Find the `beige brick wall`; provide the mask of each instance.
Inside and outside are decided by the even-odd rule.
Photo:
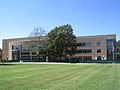
[[[92,56],[92,59],[94,59],[98,56],[102,56],[101,57],[103,56],[107,58],[106,43],[106,39],[115,39],[116,42],[116,35],[114,34],[111,35],[103,35],[91,36],[87,36],[77,37],[76,39],[77,43],[84,42],[91,42],[92,44],[92,46],[90,46],[86,47],[88,46],[80,47],[78,45],[77,49],[92,49],[92,53],[77,53],[74,57],[88,56]],[[3,42],[3,46],[2,59],[6,59],[4,60],[8,59],[11,60],[12,58],[12,45],[22,44],[26,44],[23,42],[30,40],[27,38],[17,38],[13,39],[4,39]],[[97,46],[96,43],[97,42],[101,42],[101,46]],[[101,53],[97,53],[97,49],[101,49]],[[43,38],[44,41],[45,39],[45,37],[41,37]]]

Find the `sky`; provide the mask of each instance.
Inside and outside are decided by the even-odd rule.
[[[120,40],[120,0],[0,0],[0,47],[2,47],[2,40],[5,39],[14,38],[29,37],[27,36],[32,32],[35,27],[41,27],[43,28],[48,32],[55,27],[66,24],[70,24],[72,27],[76,36],[82,36],[99,35],[112,34],[116,34],[117,38],[117,40]]]

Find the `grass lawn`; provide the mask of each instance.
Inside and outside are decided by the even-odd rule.
[[[120,65],[118,64],[99,64],[81,65],[73,65],[75,64],[67,65],[49,65],[45,64],[41,65],[36,64],[20,64],[18,65],[12,64],[8,65],[0,65],[0,90],[120,90]]]

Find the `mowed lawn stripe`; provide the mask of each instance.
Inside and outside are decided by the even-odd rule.
[[[95,74],[97,73],[95,72],[100,72],[98,71],[104,68],[99,65],[95,65],[95,67],[93,64],[93,67],[90,65],[91,66],[86,68],[88,69],[82,70],[80,68],[76,70],[76,71],[72,76],[72,74],[71,72],[71,76],[63,79],[62,81],[61,79],[61,82],[54,85],[53,87],[49,88],[49,90],[54,90],[52,89],[57,90],[65,90],[63,89],[69,90],[73,90],[77,89],[78,86],[89,78],[89,77],[94,75]],[[79,87],[78,89],[80,89]],[[92,71],[94,72],[91,72]]]
[[[45,86],[45,88],[48,88],[47,85],[50,86],[47,84],[46,86],[45,83],[48,83],[50,80],[50,83],[52,83],[51,80],[55,81],[56,83],[56,80],[61,80],[71,75],[71,73],[76,75],[76,72],[75,71],[80,69],[82,72],[82,70],[86,70],[89,69],[90,66],[86,66],[86,67],[82,65],[83,66],[67,65],[25,65],[27,66],[22,65],[19,65],[15,66],[11,66],[13,67],[7,66],[7,67],[5,66],[7,69],[11,70],[12,73],[11,74],[9,70],[8,73],[5,77],[4,75],[1,81],[0,79],[0,82],[4,82],[0,85],[4,87],[2,88],[9,89],[20,89],[18,88],[22,89],[22,88],[24,89],[37,88],[35,87],[42,88],[42,86]],[[45,69],[42,68],[44,67]],[[25,87],[20,87],[23,86]],[[47,66],[47,70],[46,68]],[[37,72],[36,70],[37,68]],[[6,70],[5,72],[7,72]]]
[[[1,72],[0,77],[0,88],[2,88],[3,86],[4,90],[9,89],[16,88],[20,86],[21,87],[20,85],[24,84],[23,87],[25,84],[23,83],[27,83],[26,84],[31,82],[32,84],[32,79],[36,78],[42,74],[44,75],[47,69],[48,70],[49,70],[53,68],[59,67],[61,66],[52,65],[48,66],[50,65],[12,65],[14,66],[8,65],[9,66],[4,65],[6,66],[0,66],[0,74]]]
[[[47,70],[51,70],[52,68],[56,68],[61,66],[52,66],[52,65],[48,67],[47,65],[47,67],[44,65],[39,65],[39,68],[37,64],[36,66],[32,65],[30,66],[28,65],[27,64],[25,68],[23,65],[18,67],[17,66],[13,67],[15,66],[11,67],[9,66],[5,68],[0,68],[0,71],[4,72],[0,74],[0,79],[2,76],[2,79],[13,80],[11,79],[15,79],[19,78],[17,79],[21,78],[19,79],[28,77],[33,76],[39,74],[44,74]],[[42,72],[39,72],[40,71]]]
[[[62,79],[62,75],[64,75],[69,76],[69,72],[70,73],[72,72],[73,74],[75,70],[76,72],[77,68],[81,68],[79,69],[83,70],[85,69],[86,71],[89,66],[83,67],[85,66],[79,66],[75,67],[77,66],[67,65],[32,65],[22,66],[24,65],[20,66],[19,65],[17,66],[16,65],[14,69],[13,66],[11,67],[12,69],[11,70],[12,73],[9,73],[10,72],[10,71],[8,71],[8,73],[5,77],[4,75],[3,77],[5,78],[1,78],[0,82],[4,82],[1,84],[1,87],[3,83],[3,85],[7,85],[5,87],[3,86],[6,89],[12,88],[12,89],[16,88],[14,89],[18,88],[16,89],[20,88],[18,87],[23,88],[21,87],[23,84],[24,88],[23,86],[24,89],[26,86],[26,90],[28,87],[35,87],[36,84],[38,86],[36,87],[41,87],[42,85],[41,86],[37,84],[34,83],[38,82],[36,83],[43,83],[44,85],[44,82],[48,82],[50,80],[55,78],[57,81],[57,77],[59,80],[58,76],[60,76]],[[5,68],[9,68],[9,69],[10,70],[10,66]],[[44,67],[46,69],[40,69]],[[37,72],[36,70],[37,67]],[[47,70],[46,68],[47,66]],[[30,69],[31,67],[31,71]],[[14,70],[14,74],[13,72]],[[18,67],[19,66],[19,69]],[[30,67],[27,67],[28,66]],[[32,67],[33,66],[35,67]],[[51,68],[52,67],[54,68]],[[5,83],[7,84],[4,84]]]
[[[119,79],[120,73],[120,65],[116,65],[115,64],[111,65],[105,65],[107,66],[103,68],[105,69],[103,69],[99,72],[89,78],[83,83],[77,88],[80,88],[80,90],[119,90],[120,84],[120,77]]]
[[[84,65],[46,65],[24,65],[20,64],[22,65],[16,65],[0,66],[0,90],[119,90],[120,82],[120,65],[115,64],[111,64],[107,65],[108,64]]]

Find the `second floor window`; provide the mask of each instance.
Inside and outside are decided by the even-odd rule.
[[[75,44],[78,46],[87,46],[85,47],[89,46],[92,46],[92,43],[90,42],[83,42]]]
[[[97,46],[101,46],[101,42],[97,42],[96,44]]]

